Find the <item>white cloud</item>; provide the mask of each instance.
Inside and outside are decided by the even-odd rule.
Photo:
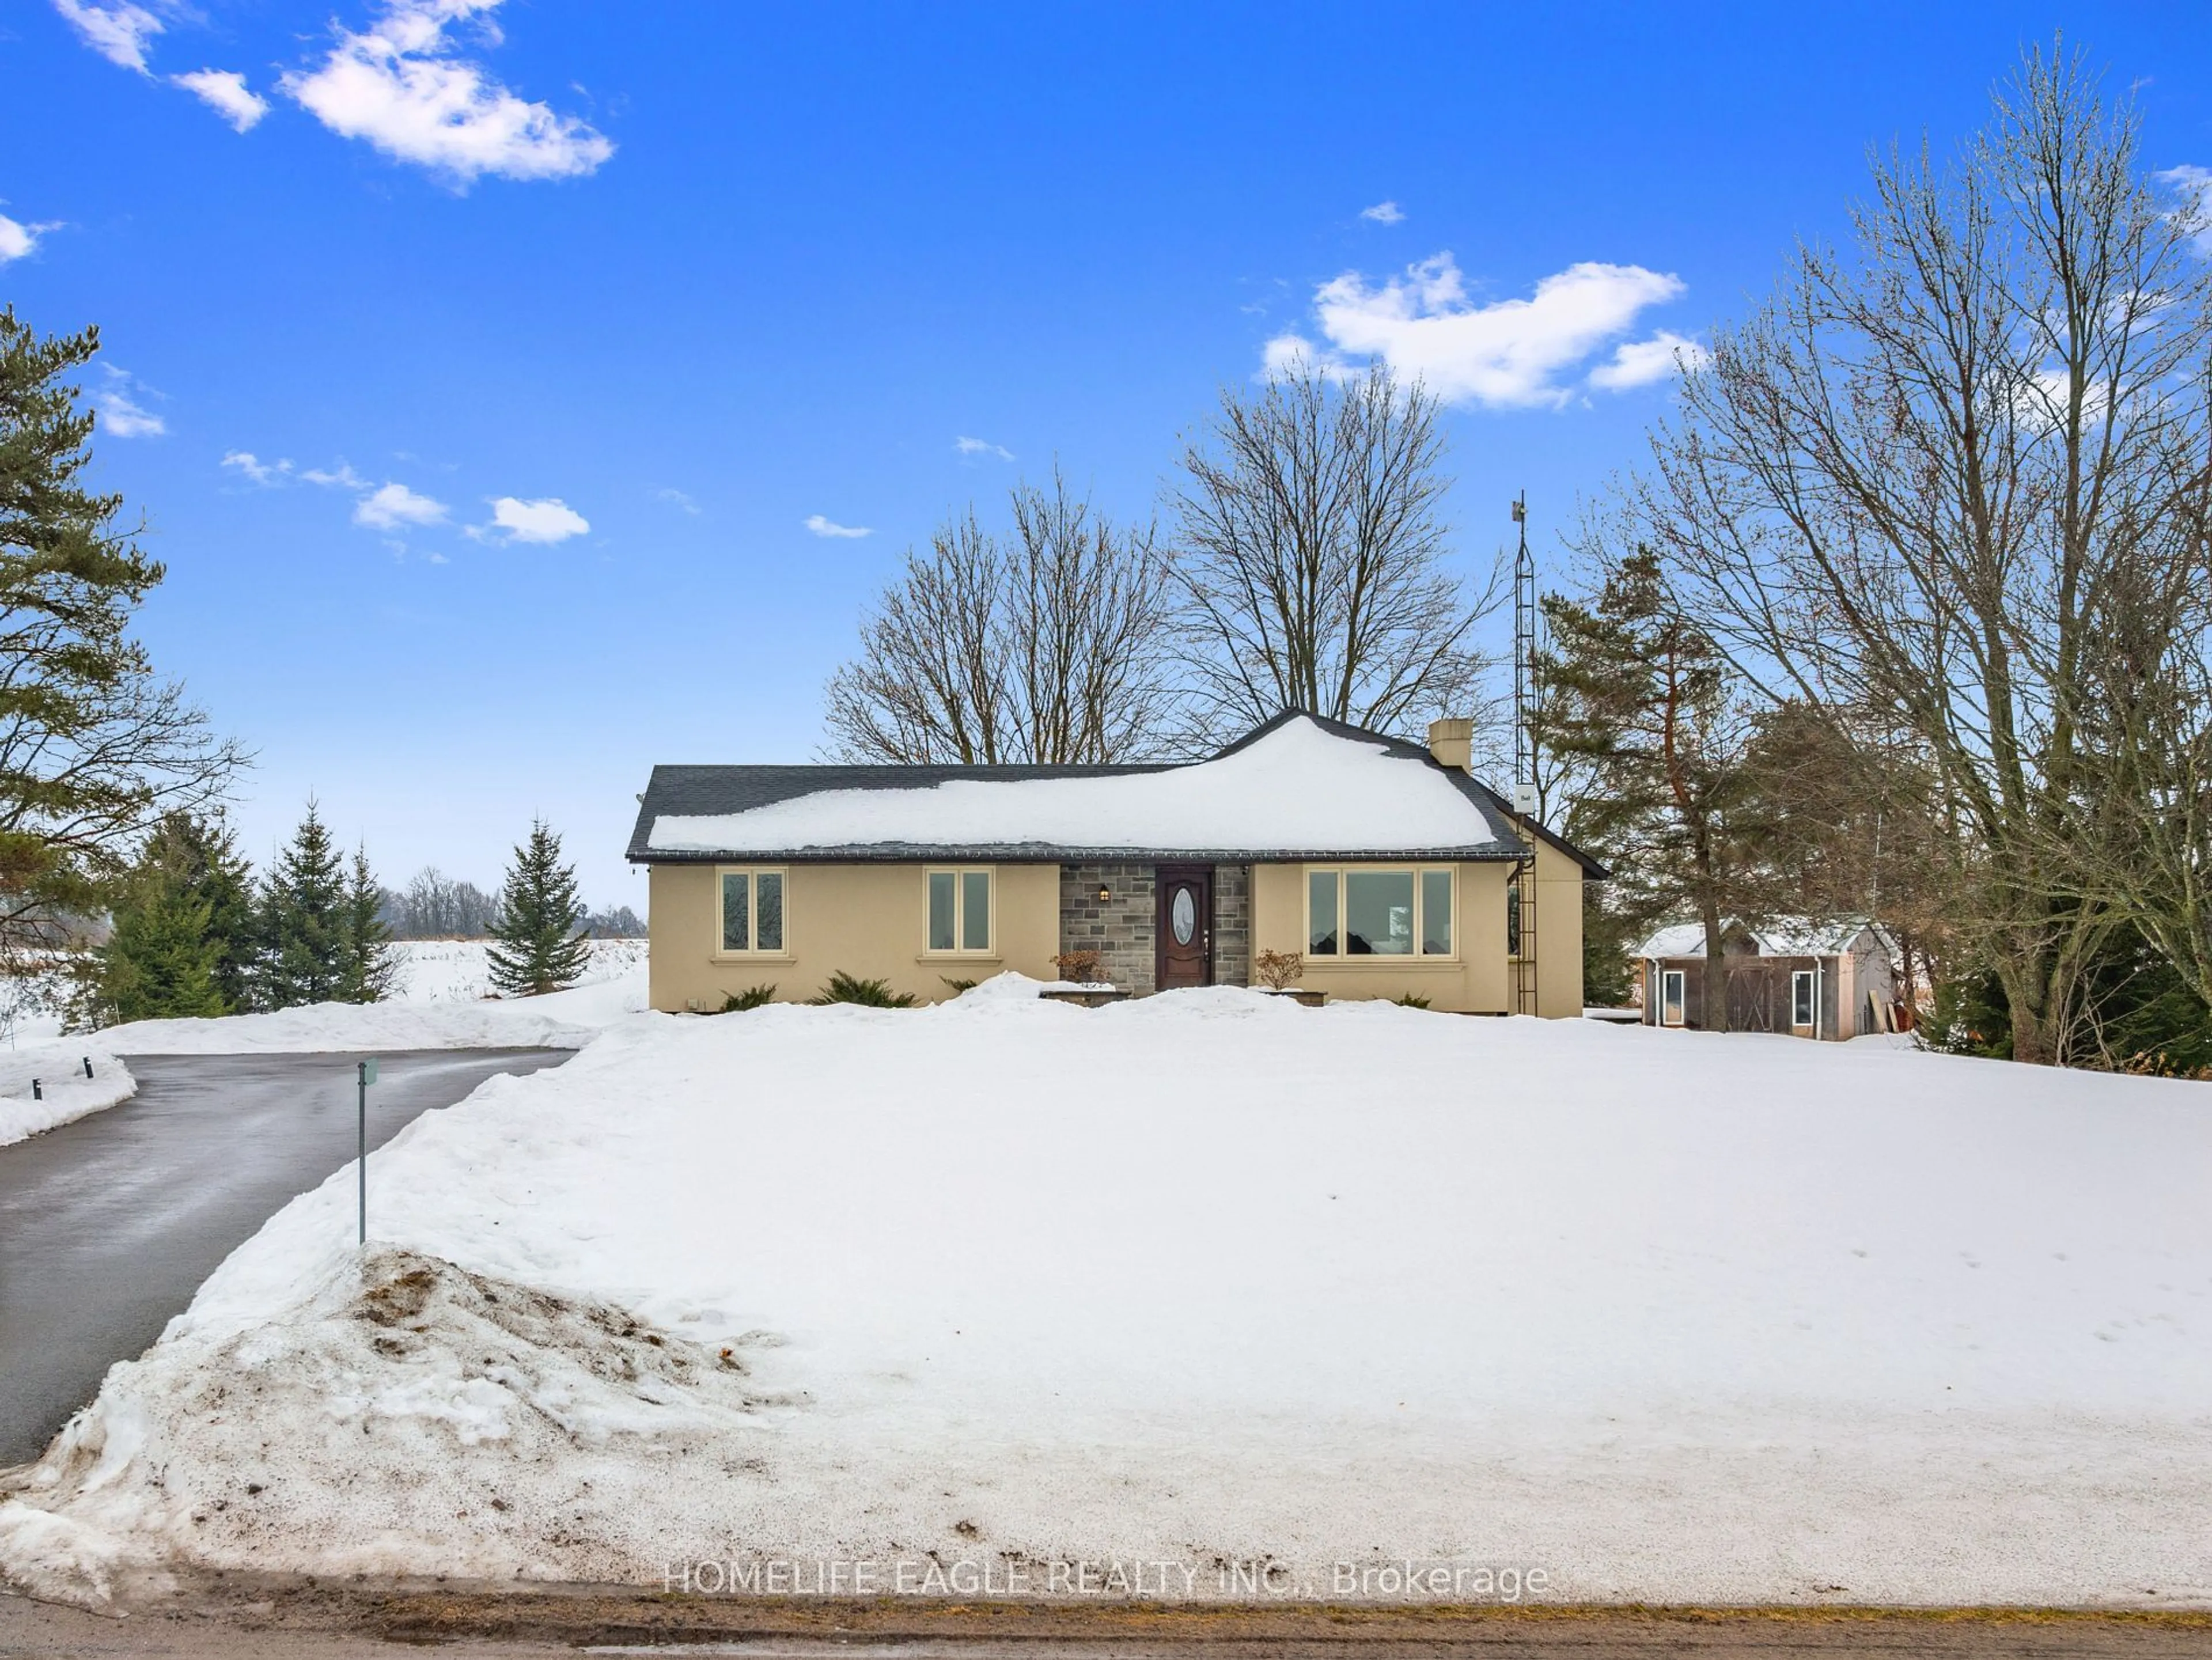
[[[1016,459],[1011,452],[1002,446],[975,437],[963,435],[956,438],[956,450],[963,456],[992,456],[1011,462]]]
[[[263,463],[252,452],[230,451],[223,455],[221,465],[238,471],[258,485],[270,485],[279,482],[292,472],[293,462],[281,459],[272,463]]]
[[[52,0],[56,10],[69,21],[87,45],[117,65],[148,74],[146,54],[149,41],[165,29],[161,19],[143,7],[126,0]]]
[[[366,491],[368,488],[368,481],[354,471],[349,463],[341,461],[335,469],[306,469],[298,475],[303,481],[321,486],[343,488]]]
[[[2184,201],[2183,211],[2193,220],[2197,246],[2209,257],[2212,257],[2212,168],[2186,164],[2156,173],[2158,180],[2172,186]]]
[[[449,511],[444,504],[412,490],[402,483],[386,483],[362,497],[356,506],[352,517],[356,524],[380,530],[395,530],[404,525],[426,526],[445,521]]]
[[[1698,343],[1674,331],[1661,330],[1647,339],[1620,344],[1608,361],[1592,370],[1588,377],[1590,386],[1610,391],[1626,390],[1664,380],[1676,373],[1678,367],[1696,369],[1708,362],[1711,355]]]
[[[559,498],[523,499],[504,496],[491,502],[495,514],[490,526],[471,527],[468,534],[483,540],[503,532],[505,540],[548,545],[589,532],[589,522]]]
[[[681,489],[672,487],[660,487],[653,492],[655,499],[678,508],[689,515],[698,516],[702,512],[696,500]]]
[[[1444,401],[1506,407],[1557,406],[1574,396],[1571,380],[1593,355],[1631,329],[1644,309],[1676,299],[1685,289],[1679,277],[1636,266],[1583,261],[1540,281],[1531,296],[1478,303],[1468,299],[1463,277],[1448,251],[1374,287],[1354,271],[1319,285],[1314,314],[1325,344],[1288,333],[1267,343],[1266,368],[1277,371],[1302,362],[1330,371],[1351,372],[1377,358]]]
[[[447,26],[490,12],[500,0],[389,0],[381,18],[361,34],[339,27],[337,42],[319,68],[285,75],[281,88],[336,133],[365,140],[388,156],[427,167],[463,186],[486,173],[523,180],[589,174],[612,155],[613,143],[586,123],[516,95],[456,51]],[[498,35],[485,19],[486,39],[495,45]]]
[[[22,223],[0,213],[0,265],[26,257],[35,251],[44,233],[58,228],[56,223]]]
[[[249,89],[242,73],[204,69],[170,77],[173,83],[194,93],[241,133],[247,131],[267,113],[269,102]]]
[[[166,434],[166,422],[160,415],[145,408],[132,394],[134,388],[142,392],[146,390],[127,373],[112,365],[103,365],[107,380],[106,386],[93,396],[100,417],[100,429],[117,439],[160,435]]]
[[[1363,219],[1385,224],[1396,224],[1405,220],[1406,215],[1395,200],[1387,200],[1362,210],[1359,216]]]
[[[809,516],[804,522],[805,528],[815,536],[828,538],[860,538],[873,533],[871,527],[851,527],[838,524],[818,514]]]

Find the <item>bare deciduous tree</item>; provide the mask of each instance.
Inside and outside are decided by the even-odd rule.
[[[390,897],[386,920],[396,939],[481,938],[489,933],[497,909],[497,901],[468,881],[447,877],[435,866],[425,866],[412,878],[403,892]]]
[[[1380,366],[1346,381],[1306,365],[1273,377],[1254,395],[1227,392],[1204,440],[1188,446],[1169,499],[1177,520],[1176,561],[1183,630],[1193,648],[1194,736],[1218,741],[1291,708],[1384,731],[1426,715],[1486,713],[1480,687],[1494,663],[1473,642],[1475,626],[1504,597],[1500,567],[1474,593],[1445,569],[1443,444],[1435,398]]]
[[[938,530],[927,554],[909,550],[903,570],[863,624],[860,654],[833,676],[826,694],[830,752],[846,761],[939,763],[1103,763],[1140,758],[1161,751],[1176,699],[1168,654],[1166,568],[1150,526],[1120,527],[1070,491],[1056,472],[1049,491],[1025,486],[1012,491],[1011,538],[987,532],[971,510]]]
[[[1997,98],[1994,124],[1951,166],[1897,153],[1875,166],[1874,197],[1856,211],[1856,258],[1807,247],[1778,299],[1715,344],[1711,364],[1686,376],[1684,418],[1656,436],[1657,475],[1642,499],[1639,532],[1662,546],[1681,592],[1706,625],[1772,694],[1815,710],[1864,709],[1910,738],[1934,775],[1963,946],[1989,962],[2009,1000],[2017,1059],[2056,1061],[2080,976],[2113,921],[2116,895],[2075,852],[2106,833],[2083,720],[2110,693],[2129,596],[2164,587],[2191,550],[2187,505],[2202,474],[2207,434],[2202,366],[2212,331],[2204,268],[2191,245],[2197,226],[2160,201],[2140,174],[2133,113],[2106,110],[2081,59],[2033,53]],[[2153,676],[2166,672],[2170,638],[2136,642]]]

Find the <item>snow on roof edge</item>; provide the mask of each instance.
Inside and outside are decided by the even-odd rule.
[[[1390,855],[1467,858],[1516,857],[1524,849],[1486,808],[1473,781],[1436,764],[1423,748],[1297,714],[1279,721],[1209,760],[1155,769],[1012,779],[961,777],[911,785],[845,786],[785,796],[726,812],[642,814],[630,856],[642,860],[770,856],[817,860],[946,857],[1266,859]]]

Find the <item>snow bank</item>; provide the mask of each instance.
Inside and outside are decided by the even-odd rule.
[[[135,1094],[137,1084],[125,1065],[111,1052],[103,1035],[100,1044],[73,1040],[28,1049],[0,1051],[0,1147],[122,1103]],[[33,1098],[33,1082],[38,1079],[43,1098]],[[88,1060],[94,1071],[88,1079],[84,1069]]]
[[[1269,1564],[1269,1591],[1328,1597],[1404,1563],[1542,1569],[1551,1596],[1594,1600],[2209,1604],[2202,1521],[2212,1498],[2212,1095],[2201,1085],[2066,1073],[1857,1045],[1443,1015],[1375,1003],[1309,1009],[1239,990],[1182,993],[1085,1012],[1005,980],[927,1010],[803,1007],[625,1021],[556,1072],[493,1080],[458,1108],[424,1116],[375,1156],[379,1237],[366,1264],[352,1254],[350,1171],[295,1201],[231,1257],[143,1359],[122,1366],[41,1461],[0,1481],[0,1567],[27,1588],[93,1601],[137,1577],[219,1567],[662,1583],[687,1565],[972,1563],[996,1575],[1142,1562],[1171,1595],[1244,1595],[1219,1565]]]
[[[263,1013],[213,1018],[140,1021],[106,1029],[98,1034],[101,1043],[125,1055],[361,1051],[456,1048],[580,1048],[608,1025],[647,1006],[645,941],[594,942],[592,967],[577,987],[538,997],[494,1000],[484,996],[489,983],[483,941],[400,942],[400,968],[391,998],[373,1005],[324,1004]]]
[[[821,850],[905,845],[963,847],[1042,845],[1139,852],[1182,850],[1414,850],[1482,847],[1495,842],[1487,819],[1444,772],[1421,761],[1393,757],[1379,745],[1338,736],[1301,717],[1230,755],[1200,763],[1122,775],[997,781],[954,781],[928,787],[828,790],[732,815],[659,815],[650,831],[649,848],[666,852]]]

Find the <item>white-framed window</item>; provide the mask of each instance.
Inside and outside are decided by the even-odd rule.
[[[1679,1027],[1685,1025],[1686,989],[1686,973],[1680,970],[1661,970],[1660,1018],[1662,1025]]]
[[[1389,868],[1350,866],[1307,868],[1308,921],[1306,956],[1310,958],[1357,957],[1451,957],[1455,949],[1455,872],[1452,867]]]
[[[725,956],[764,955],[781,956],[787,952],[787,873],[780,869],[724,867],[718,872],[718,954]]]
[[[1815,1025],[1815,974],[1809,970],[1798,970],[1792,973],[1792,1025],[1794,1029],[1810,1030]]]
[[[927,953],[933,955],[993,955],[995,950],[994,873],[991,868],[930,869],[927,873]]]

